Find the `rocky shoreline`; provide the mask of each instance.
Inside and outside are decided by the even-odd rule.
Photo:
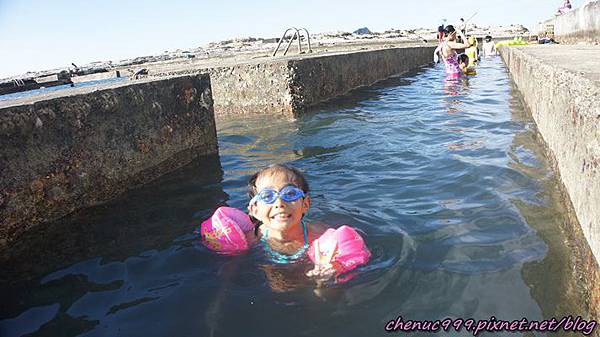
[[[212,42],[200,47],[182,50],[168,51],[158,55],[141,56],[117,61],[99,61],[79,66],[73,64],[61,68],[39,71],[33,71],[22,74],[0,79],[0,84],[15,84],[20,81],[29,81],[48,76],[67,73],[73,76],[79,76],[114,70],[122,70],[122,76],[132,75],[146,64],[161,62],[196,60],[218,60],[233,57],[242,57],[246,55],[250,58],[261,53],[272,53],[277,46],[279,38],[263,38],[245,37]],[[375,43],[380,44],[391,43],[432,42],[436,41],[437,28],[422,28],[405,30],[399,29],[390,29],[383,32],[372,32],[365,27],[357,30],[353,33],[341,31],[311,34],[310,39],[313,48],[318,49],[348,44]],[[507,26],[483,26],[471,25],[467,27],[468,33],[477,37],[482,37],[489,34],[495,37],[507,38],[517,36],[525,36],[529,34],[528,29],[518,23]],[[293,46],[291,51],[295,52],[297,47]]]

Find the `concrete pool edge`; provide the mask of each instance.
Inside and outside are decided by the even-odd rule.
[[[308,58],[290,61],[289,67],[291,72],[289,89],[292,100],[292,111],[296,117],[313,107],[318,104],[347,93],[352,90],[364,86],[368,86],[380,81],[432,63],[432,57],[435,47],[410,47],[408,48],[393,48],[370,51],[357,52]]]
[[[527,53],[527,47],[502,47],[500,52],[513,80],[521,93],[528,111],[533,117],[550,163],[560,182],[560,192],[566,204],[568,217],[572,220],[565,224],[565,232],[570,235],[566,240],[573,257],[575,280],[580,280],[584,293],[589,296],[590,303],[586,304],[595,318],[600,312],[600,274],[597,261],[600,256],[600,209],[596,206],[600,204],[600,161],[598,145],[600,102],[593,97],[600,97],[600,86],[589,78],[545,62]]]
[[[219,115],[268,114],[276,114],[298,117],[315,105],[347,93],[351,90],[383,80],[432,63],[432,57],[435,46],[414,46],[319,54],[305,54],[297,56],[239,63],[235,65],[184,69],[162,69],[153,72],[153,76],[159,76],[204,73],[210,74],[213,93],[215,114]]]
[[[57,219],[76,210],[107,201],[129,189],[148,182],[187,163],[200,156],[218,153],[214,115],[209,75],[177,77],[116,86],[102,87],[84,94],[56,97],[3,108],[0,115],[0,163],[3,173],[0,183],[0,247],[7,245],[22,233],[36,225]]]

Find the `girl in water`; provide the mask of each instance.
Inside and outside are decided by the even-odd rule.
[[[446,72],[449,78],[456,78],[460,77],[461,73],[459,65],[458,56],[457,50],[465,49],[469,47],[469,45],[465,36],[460,30],[456,31],[452,25],[445,26],[445,36],[444,41],[440,44],[439,49],[441,55],[446,67]],[[461,39],[466,42],[460,43],[456,41],[457,32]]]
[[[362,239],[355,230],[347,226],[342,226],[336,230],[313,224],[306,224],[303,219],[310,207],[311,201],[308,184],[303,174],[294,168],[283,165],[273,165],[255,174],[250,178],[248,186],[251,199],[248,208],[252,221],[257,225],[256,231],[265,250],[274,262],[285,263],[300,259],[306,254],[315,262],[315,267],[306,275],[318,279],[327,279],[353,269],[357,266],[368,261],[370,254]]]
[[[314,264],[314,269],[310,270],[306,275],[319,279],[326,279],[349,272],[358,266],[368,262],[370,254],[361,236],[351,227],[343,225],[335,229],[313,224],[307,225],[303,219],[310,207],[311,201],[308,184],[303,174],[294,168],[283,165],[273,165],[253,175],[248,184],[250,200],[248,207],[249,216],[240,210],[228,207],[221,207],[208,219],[202,223],[200,231],[205,245],[211,249],[224,254],[237,254],[248,250],[259,240],[266,254],[274,264],[285,264],[296,261],[308,256]]]
[[[270,255],[277,259],[292,260],[302,255],[308,248],[308,244],[324,232],[324,229],[313,225],[308,226],[304,223],[303,218],[310,208],[311,201],[308,184],[302,173],[293,168],[282,165],[275,165],[256,173],[250,179],[248,185],[248,194],[251,199],[248,206],[249,215],[256,226],[256,233],[261,239]]]

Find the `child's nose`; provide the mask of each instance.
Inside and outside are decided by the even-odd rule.
[[[275,207],[283,207],[285,203],[281,198],[281,197],[278,196],[273,205]]]

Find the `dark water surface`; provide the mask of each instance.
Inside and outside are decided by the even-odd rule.
[[[400,78],[390,79],[328,103],[297,121],[268,116],[221,119],[218,124],[220,157],[204,158],[112,202],[83,211],[27,235],[2,258],[0,336],[383,336],[385,323],[401,315],[407,319],[433,320],[448,317],[540,320],[553,314],[557,306],[565,307],[564,285],[554,277],[556,265],[544,262],[551,256],[560,261],[568,261],[564,247],[554,248],[541,233],[551,231],[561,219],[555,191],[556,180],[546,163],[533,131],[534,127],[500,59],[483,60],[475,77],[453,83],[445,83],[442,66],[427,68]],[[245,187],[248,177],[261,167],[286,161],[306,172],[313,201],[308,220],[334,225],[348,223],[362,230],[374,257],[350,281],[316,290],[314,283],[302,276],[307,265],[278,266],[268,263],[261,248],[237,257],[218,256],[202,247],[193,231],[221,203],[244,209],[247,202]],[[442,336],[470,335],[464,332],[436,333]]]

